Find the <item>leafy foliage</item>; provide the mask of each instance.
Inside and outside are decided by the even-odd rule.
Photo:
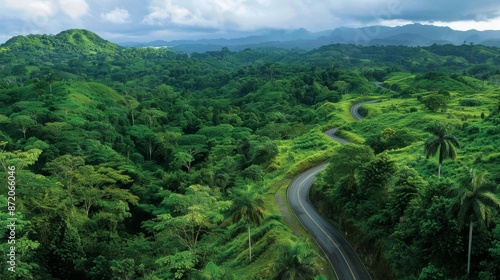
[[[312,196],[356,243],[368,265],[384,278],[457,278],[462,270],[465,234],[456,218],[444,215],[454,202],[444,192],[457,186],[458,162],[490,171],[492,185],[499,184],[498,126],[500,122],[498,102],[498,48],[479,46],[433,45],[425,48],[329,45],[310,51],[273,49],[248,49],[234,53],[228,49],[188,55],[165,48],[121,48],[86,30],[68,30],[56,35],[16,36],[0,46],[0,157],[4,177],[7,165],[16,165],[18,224],[18,277],[29,279],[154,279],[315,278],[319,261],[308,242],[297,241],[275,205],[277,186],[286,185],[286,178],[334,156]],[[463,144],[456,163],[443,166],[447,174],[445,182],[433,182],[431,165],[420,155],[427,124],[436,121],[450,123]],[[498,274],[497,234],[498,212],[491,211],[491,225],[476,228],[472,273],[486,278]],[[366,106],[366,121],[350,124],[349,107],[353,102],[375,98],[384,99],[380,104]],[[331,142],[322,131],[342,125],[342,133],[364,145],[340,146]],[[9,279],[3,262],[0,278]],[[446,153],[452,155],[451,145],[444,145]],[[441,150],[430,148],[429,155]]]
[[[313,279],[313,276],[319,274],[317,261],[320,256],[312,250],[308,244],[302,241],[291,244],[281,244],[279,248],[280,256],[277,263],[272,268],[275,272],[277,276],[276,279]]]

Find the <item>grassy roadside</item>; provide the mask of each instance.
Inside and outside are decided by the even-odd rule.
[[[235,275],[248,275],[252,277],[256,275],[263,275],[262,271],[269,270],[269,260],[274,260],[279,253],[274,246],[274,241],[306,239],[318,254],[322,255],[322,251],[302,227],[300,223],[293,214],[287,202],[286,195],[287,187],[293,178],[308,169],[329,159],[335,146],[339,145],[326,136],[323,132],[332,127],[340,127],[340,136],[347,138],[350,142],[362,143],[371,135],[378,133],[387,127],[397,130],[407,128],[420,137],[419,140],[404,148],[389,151],[389,155],[395,158],[399,166],[406,165],[416,169],[425,176],[435,173],[436,159],[426,160],[422,155],[422,145],[428,134],[423,129],[434,122],[445,122],[459,129],[465,127],[468,123],[468,130],[477,128],[486,132],[493,129],[481,124],[480,114],[484,112],[487,117],[491,113],[492,107],[499,95],[498,92],[481,92],[471,96],[464,93],[451,92],[448,110],[444,112],[430,112],[424,108],[421,102],[417,100],[419,93],[409,98],[387,98],[387,96],[365,96],[357,98],[344,97],[344,101],[337,103],[325,103],[316,109],[319,125],[311,127],[309,131],[301,136],[291,140],[282,140],[278,142],[279,153],[270,165],[269,173],[265,176],[264,184],[266,188],[265,197],[266,208],[269,216],[279,221],[279,225],[275,223],[269,223],[254,230],[256,260],[244,267],[240,268],[234,263],[229,262],[227,266],[236,268]],[[354,103],[380,97],[381,102],[365,106],[367,118],[360,122],[355,122],[350,113],[350,108]],[[478,151],[468,155],[459,153],[459,161],[450,163],[443,167],[443,171],[451,174],[453,169],[457,169],[459,162],[471,162],[480,155]],[[233,251],[235,246],[239,246],[236,251],[242,252],[237,256],[237,260],[244,261],[246,252],[242,244],[246,244],[244,232],[238,235],[238,240],[230,244]],[[459,100],[465,98],[479,100],[482,105],[473,107],[462,106]],[[334,274],[327,261],[323,260],[320,266],[326,270],[325,275],[330,279],[334,279]],[[493,156],[487,157],[482,156],[481,161],[485,162],[492,161]],[[464,150],[473,150],[473,147],[465,147]]]
[[[274,170],[265,176],[263,185],[265,186],[264,198],[266,213],[266,222],[259,226],[252,227],[252,251],[255,258],[248,263],[247,237],[246,230],[234,228],[236,238],[225,245],[227,252],[220,253],[221,257],[226,260],[221,265],[230,268],[233,275],[238,275],[240,279],[253,279],[257,277],[261,279],[270,279],[268,275],[272,275],[272,266],[274,261],[280,253],[276,245],[289,240],[293,242],[299,240],[306,241],[317,254],[323,258],[318,264],[321,273],[329,279],[336,279],[329,263],[323,256],[323,253],[314,240],[304,229],[291,210],[287,202],[286,193],[288,185],[295,176],[329,159],[333,148],[336,144],[323,133],[321,127],[313,127],[309,132],[295,139],[279,141],[279,154],[269,166]],[[229,252],[242,252],[235,256],[231,256]]]
[[[273,173],[274,179],[269,183],[269,187],[266,193],[266,200],[269,207],[278,212],[281,217],[283,222],[290,230],[290,234],[296,238],[305,239],[322,258],[319,264],[321,272],[329,279],[336,279],[335,274],[330,264],[324,256],[322,251],[314,240],[302,226],[292,211],[287,201],[287,189],[293,178],[306,170],[324,162],[330,158],[335,144],[322,132],[320,128],[314,128],[311,132],[294,140],[282,141],[280,147],[280,154],[277,159],[283,165],[289,168],[283,168]],[[304,147],[310,145],[315,146],[317,151],[312,152]]]
[[[446,110],[441,110],[433,112],[424,107],[423,103],[417,99],[421,96],[425,97],[432,92],[422,91],[405,98],[384,98],[382,102],[365,106],[368,117],[362,121],[358,122],[347,123],[341,126],[339,136],[360,143],[372,136],[379,134],[387,127],[397,132],[406,129],[418,137],[413,143],[403,148],[389,150],[387,154],[394,159],[398,166],[407,166],[416,170],[424,178],[430,178],[437,173],[437,156],[426,159],[423,153],[424,142],[431,135],[424,129],[436,123],[450,127],[451,133],[458,137],[461,146],[457,151],[458,156],[455,161],[448,160],[443,163],[442,174],[447,177],[458,178],[464,166],[473,167],[479,170],[485,170],[492,174],[499,174],[498,162],[494,163],[500,156],[496,148],[500,143],[500,138],[494,136],[500,133],[497,119],[488,120],[494,110],[498,110],[500,95],[500,88],[488,87],[483,90],[478,90],[474,93],[466,92],[451,91]],[[345,223],[346,230],[355,243],[362,233],[356,230],[352,225]],[[390,266],[382,259],[378,269],[382,268],[390,270]],[[373,257],[367,254],[366,258],[372,258]]]
[[[293,213],[292,210],[287,202],[287,191],[290,180],[283,180],[279,187],[279,188],[275,195],[275,201],[278,208],[283,218],[284,223],[291,229],[294,235],[300,238],[305,238],[308,242],[314,246],[314,250],[323,258],[319,264],[319,266],[323,274],[329,279],[336,279],[335,274],[329,262],[325,258],[321,249],[314,240],[307,232],[300,223],[296,217]]]
[[[280,143],[280,152],[276,160],[275,165],[284,167],[272,173],[274,178],[269,185],[270,186],[266,194],[266,199],[269,203],[271,193],[274,199],[274,205],[269,205],[274,210],[278,210],[284,224],[289,228],[291,233],[300,238],[305,238],[314,248],[319,255],[324,256],[322,251],[314,240],[306,231],[293,213],[287,201],[287,190],[289,185],[293,178],[299,175],[303,172],[328,160],[333,156],[334,147],[340,145],[329,138],[323,132],[330,128],[354,120],[349,112],[353,102],[351,100],[341,102],[337,104],[327,103],[317,109],[318,114],[323,114],[326,120],[336,119],[333,125],[328,121],[324,121],[325,125],[316,127],[312,129],[304,135],[292,140],[285,140]],[[327,279],[336,279],[335,274],[329,262],[323,257],[320,267]],[[325,110],[331,110],[328,114]]]

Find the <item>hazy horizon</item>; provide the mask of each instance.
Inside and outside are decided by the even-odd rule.
[[[56,34],[64,30],[76,28],[89,30],[110,41],[117,42],[147,42],[157,40],[186,40],[228,38],[238,38],[253,35],[261,30],[290,30],[305,29],[312,32],[331,30],[340,27],[358,27],[378,25],[389,26],[398,26],[415,23],[449,27],[455,30],[495,30],[495,26],[500,26],[500,3],[491,0],[467,1],[440,1],[390,0],[378,1],[361,0],[341,1],[322,0],[318,1],[306,0],[292,0],[288,2],[268,0],[208,0],[204,1],[150,0],[143,2],[128,0],[111,0],[105,1],[87,0],[0,0],[0,4],[3,8],[0,12],[0,44],[16,35],[39,34]]]

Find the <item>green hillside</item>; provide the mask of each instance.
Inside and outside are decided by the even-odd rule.
[[[6,53],[18,51],[24,51],[24,56],[29,56],[57,54],[61,55],[63,53],[69,54],[70,52],[77,55],[95,55],[99,53],[113,54],[122,48],[103,39],[94,33],[87,30],[71,29],[62,32],[54,36],[50,35],[39,35],[17,36],[12,38],[3,44],[0,51]]]
[[[469,217],[458,216],[456,192],[471,182],[471,174],[485,179],[481,183],[489,198],[498,198],[500,178],[499,162],[500,84],[499,47],[436,45],[424,48],[329,45],[310,51],[267,48],[185,54],[162,48],[121,48],[86,30],[68,30],[56,35],[16,36],[0,46],[0,156],[3,182],[15,181],[15,208],[12,214],[0,211],[5,229],[10,216],[17,217],[15,237],[16,274],[19,279],[331,279],[334,274],[318,247],[288,211],[285,192],[292,177],[315,165],[333,158],[314,187],[311,199],[353,244],[375,279],[465,279]],[[487,204],[475,222],[470,279],[493,279],[500,271],[500,233],[498,205]],[[458,139],[455,159],[444,159],[438,176],[438,156],[423,154],[426,141],[439,126]],[[381,102],[363,107],[364,120],[356,123],[348,111],[354,103],[380,98]],[[358,144],[344,147],[330,140],[323,132],[339,126],[338,135]],[[12,277],[7,259],[11,244],[2,241],[0,247],[4,253],[0,279]],[[11,201],[7,182],[0,190],[0,206],[7,210]],[[11,233],[8,229],[2,232],[5,241]]]

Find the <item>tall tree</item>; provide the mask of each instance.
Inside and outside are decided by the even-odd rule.
[[[469,235],[468,250],[467,273],[469,276],[470,270],[470,264],[473,227],[474,223],[481,225],[487,224],[491,221],[493,209],[500,209],[500,198],[490,191],[491,186],[486,179],[486,171],[478,174],[471,169],[467,168],[469,173],[468,176],[464,181],[463,185],[452,190],[453,200],[452,206],[449,210],[456,215],[461,229],[469,222]]]
[[[441,171],[441,166],[444,159],[450,159],[454,160],[457,157],[456,148],[461,146],[460,145],[456,137],[448,133],[448,128],[440,124],[438,124],[425,129],[433,135],[428,139],[426,141],[424,145],[424,153],[428,159],[429,158],[439,152],[439,158],[438,179],[440,179]]]
[[[46,77],[46,80],[49,84],[49,93],[52,94],[52,83],[53,83],[55,79],[53,75],[51,74],[53,73],[48,73]]]
[[[152,155],[155,150],[157,145],[157,141],[160,140],[154,132],[148,127],[144,125],[135,125],[130,128],[128,132],[132,137],[137,146],[143,147],[142,150],[146,150],[143,153],[147,155],[148,161],[152,161]]]
[[[72,206],[73,205],[74,189],[74,183],[75,177],[78,172],[78,169],[86,163],[83,157],[75,157],[71,155],[64,155],[53,160],[46,165],[45,170],[57,177],[60,183],[62,183],[65,187],[69,198]]]
[[[444,111],[446,111],[446,110],[448,106],[448,101],[446,97],[446,96],[440,94],[434,93],[423,99],[424,107],[428,109],[433,112],[437,112],[440,109]]]
[[[185,195],[174,193],[170,193],[163,201],[161,205],[166,207],[170,213],[158,215],[156,224],[153,226],[153,230],[161,232],[164,231],[181,241],[193,255],[197,255],[197,244],[202,235],[208,232],[218,224],[224,220],[223,212],[228,211],[232,202],[220,199],[220,193],[206,186],[198,185],[191,185],[186,191]]]
[[[354,190],[356,186],[356,176],[362,165],[375,159],[374,153],[369,146],[353,144],[352,144],[335,147],[335,156],[333,157],[325,171],[324,180],[330,184],[337,184],[350,191]]]
[[[339,93],[343,95],[348,93],[351,86],[350,84],[344,81],[336,81],[334,84],[334,85],[337,89],[339,92]]]
[[[32,127],[35,123],[33,119],[28,116],[24,115],[18,115],[13,118],[12,119],[12,123],[17,126],[18,126],[20,131],[23,133],[24,140],[26,140],[26,134],[30,127]]]
[[[153,108],[151,109],[143,109],[140,114],[139,116],[148,126],[152,130],[155,125],[157,120],[162,119],[166,119],[167,117],[167,113],[157,109]]]
[[[89,217],[91,207],[100,203],[112,201],[126,201],[132,204],[137,204],[139,199],[139,198],[129,193],[129,190],[116,188],[117,185],[131,182],[130,177],[121,173],[121,172],[109,167],[100,166],[97,168],[91,165],[83,165],[85,166],[80,166],[75,174],[75,193],[79,201],[83,203],[87,217]]]
[[[277,274],[275,279],[284,279],[288,280],[301,279],[313,279],[313,277],[319,273],[318,261],[320,260],[320,256],[304,241],[299,241],[297,242],[280,244],[279,249],[280,253],[276,263],[273,265],[272,270]]]
[[[251,231],[250,226],[253,224],[260,224],[264,216],[264,201],[261,194],[257,189],[247,186],[247,187],[238,189],[233,192],[235,197],[233,201],[234,205],[232,218],[234,222],[244,221],[247,226],[248,235],[249,251],[249,261],[251,262],[252,258],[251,239]]]
[[[135,110],[138,106],[139,108],[140,103],[133,97],[128,95],[126,95],[125,100],[125,105],[129,111],[131,118],[132,126],[136,125],[135,124],[135,116],[134,118]]]
[[[175,161],[177,164],[182,166],[186,168],[187,172],[189,173],[190,170],[195,159],[194,156],[195,155],[198,153],[195,149],[191,149],[186,152],[182,151],[177,152],[175,155]]]

